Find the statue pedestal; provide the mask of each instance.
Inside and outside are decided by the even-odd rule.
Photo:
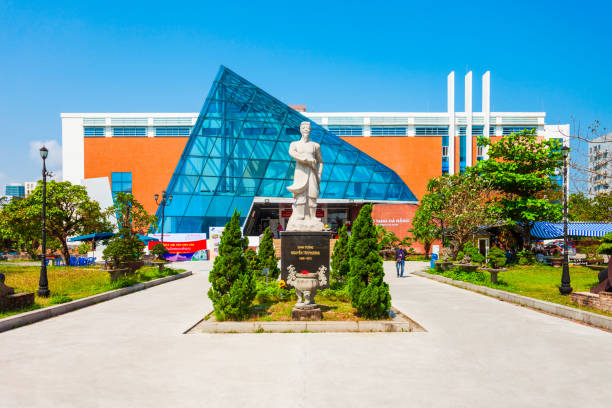
[[[325,280],[325,284],[318,287],[320,289],[324,289],[329,287],[330,242],[331,233],[322,231],[314,232],[290,231],[283,231],[281,234],[281,279],[287,283],[288,272],[288,267],[292,265],[299,274],[306,270],[309,273],[317,273],[324,266]]]
[[[320,308],[316,305],[312,305],[312,308],[307,308],[293,307],[292,312],[292,320],[303,321],[315,321],[322,320],[322,312]]]

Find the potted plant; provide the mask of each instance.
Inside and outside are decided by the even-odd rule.
[[[106,271],[111,275],[111,282],[116,281],[120,276],[124,276],[133,272],[143,266],[142,258],[144,245],[137,237],[122,237],[118,235],[109,240],[108,244],[103,252],[103,258],[107,263],[107,267]]]
[[[152,249],[150,253],[156,257],[152,261],[153,264],[158,266],[160,275],[162,273],[164,266],[167,262],[165,259],[165,255],[169,254],[169,252],[162,243],[157,243]]]
[[[485,259],[484,257],[474,245],[470,241],[463,246],[463,251],[458,251],[456,261],[458,261],[452,265],[459,267],[464,270],[471,272],[476,271],[484,261]]]
[[[452,260],[452,250],[449,248],[441,248],[439,252],[440,261],[435,261],[436,269],[439,271],[445,271],[449,270],[453,263]]]
[[[498,273],[500,272],[507,271],[507,268],[501,268],[506,264],[507,260],[504,251],[499,248],[494,246],[495,247],[490,248],[488,254],[488,260],[487,264],[488,268],[482,268],[491,274],[491,283],[498,283]]]

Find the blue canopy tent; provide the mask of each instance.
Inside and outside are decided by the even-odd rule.
[[[155,238],[150,236],[146,236],[138,234],[137,233],[137,237],[146,244],[149,242],[154,241],[161,241],[157,238]]]
[[[102,233],[97,233],[84,235],[71,238],[67,241],[71,242],[82,241],[87,241],[89,242],[94,241],[94,242],[102,240],[108,239],[114,236],[115,234],[111,232],[100,232]]]
[[[575,222],[568,222],[568,236],[577,237],[602,237],[608,233],[612,233],[612,223],[600,222],[584,222],[579,221]],[[544,239],[563,238],[563,223],[559,222],[535,222],[531,230],[531,236]]]

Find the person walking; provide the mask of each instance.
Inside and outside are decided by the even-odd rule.
[[[282,224],[279,222],[277,225],[276,231],[277,237],[278,238],[280,239],[280,234],[283,230]]]
[[[398,248],[397,247],[395,257],[396,267],[397,277],[403,277],[404,269],[405,257],[406,259],[407,251],[402,247],[404,246],[400,244]]]

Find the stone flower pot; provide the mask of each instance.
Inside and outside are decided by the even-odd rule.
[[[295,307],[310,305],[315,305],[314,299],[319,285],[318,274],[316,273],[311,273],[303,274],[301,273],[296,275],[296,279],[293,284],[296,289],[298,296],[298,302]],[[301,292],[303,298],[301,300],[299,294]]]
[[[553,258],[549,258],[549,260],[552,266],[555,267],[561,267],[563,263],[563,259],[562,257],[556,258],[557,257]]]
[[[498,282],[498,274],[501,272],[507,271],[509,269],[505,268],[498,268],[500,269],[492,268],[483,268],[481,269],[490,273],[491,282],[497,284]]]
[[[164,260],[160,260],[156,259],[154,260],[152,260],[151,263],[153,266],[157,266],[160,274],[162,273],[164,267],[168,262]]]
[[[453,267],[458,267],[468,272],[475,272],[481,266],[477,264],[467,264],[455,263],[451,265],[455,266]]]
[[[110,274],[110,279],[111,283],[115,282],[121,277],[127,276],[130,272],[130,268],[114,268],[112,269],[102,269],[105,271]]]
[[[453,262],[447,261],[435,261],[435,265],[441,267],[439,268],[443,271],[448,271],[453,264]]]

